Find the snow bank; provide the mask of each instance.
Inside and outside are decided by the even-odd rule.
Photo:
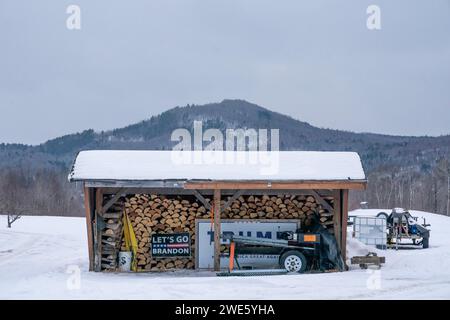
[[[349,261],[350,257],[367,255],[369,252],[374,251],[374,248],[368,246],[361,242],[355,238],[352,238],[350,234],[347,240],[347,255],[348,261]],[[347,262],[348,265],[349,263],[350,262]]]
[[[415,216],[424,216],[431,225],[430,249],[397,250],[378,250],[377,253],[386,257],[386,263],[379,271],[363,270],[353,266],[349,272],[333,273],[252,277],[216,277],[213,272],[184,271],[159,274],[117,274],[88,272],[88,267],[85,219],[81,218],[47,217],[24,217],[14,223],[12,229],[6,229],[6,217],[0,216],[0,299],[202,299],[402,299],[450,299],[450,243],[448,235],[450,228],[450,218],[429,213],[412,211]],[[347,245],[350,256],[364,254],[370,249],[350,237]],[[375,215],[379,210],[359,210],[350,214]],[[80,287],[73,286],[73,280],[79,273]]]

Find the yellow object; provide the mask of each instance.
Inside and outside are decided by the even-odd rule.
[[[138,246],[135,234],[132,225],[128,216],[124,211],[123,217],[124,233],[125,246],[127,251],[131,251],[132,253],[131,270],[135,272],[137,271],[137,258],[136,260]]]

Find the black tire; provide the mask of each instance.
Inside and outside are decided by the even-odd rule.
[[[422,243],[422,245],[423,249],[428,248],[429,248],[429,238],[423,238]]]
[[[302,273],[306,270],[307,266],[307,261],[305,257],[300,251],[295,250],[291,250],[282,254],[280,258],[280,267],[285,269],[289,272],[293,272]]]
[[[384,212],[379,212],[381,213],[378,213],[376,217],[383,218],[385,218],[387,221],[388,217],[388,214]]]

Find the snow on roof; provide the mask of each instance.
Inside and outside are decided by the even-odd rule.
[[[129,150],[93,150],[91,151],[81,151],[77,156],[69,176],[70,181],[138,180],[142,181],[153,180],[214,180],[218,181],[237,180],[270,180],[274,181],[317,180],[364,180],[365,176],[359,155],[353,152],[324,152],[302,151],[236,151],[151,151]]]

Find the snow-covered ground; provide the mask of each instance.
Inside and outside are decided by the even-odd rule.
[[[349,272],[335,273],[248,277],[217,277],[211,272],[184,271],[159,274],[113,274],[88,272],[87,248],[85,218],[47,217],[23,217],[14,223],[11,229],[6,229],[6,217],[0,215],[0,299],[202,299],[450,299],[450,218],[429,213],[412,211],[413,216],[425,217],[431,225],[430,249],[421,249],[377,251],[380,255],[386,256],[386,263],[380,271],[364,270],[352,266]],[[367,248],[356,240],[349,238],[348,245],[350,255],[367,253]],[[358,210],[349,214],[356,215],[375,215],[380,210]]]

